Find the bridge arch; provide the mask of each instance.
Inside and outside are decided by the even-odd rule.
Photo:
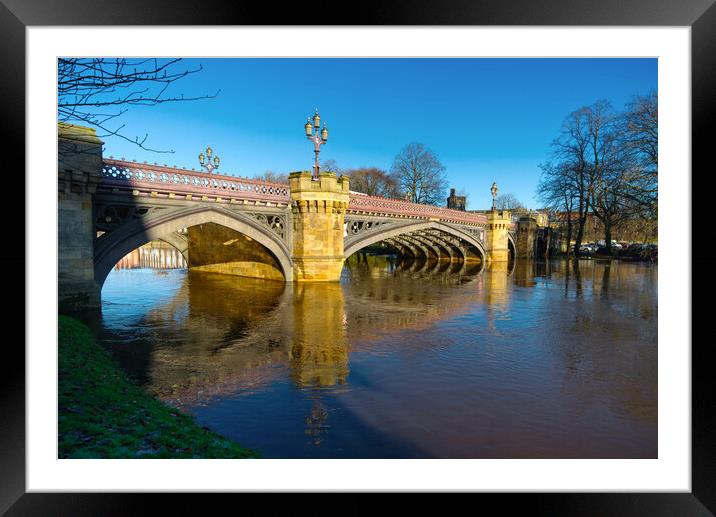
[[[508,241],[508,249],[513,253],[513,257],[516,256],[516,245],[513,234],[510,231],[507,235]]]
[[[159,238],[158,240],[170,245],[176,249],[183,257],[184,261],[188,263],[189,259],[188,254],[188,242],[187,238],[179,235],[176,231]]]
[[[422,221],[420,222],[410,222],[392,225],[386,225],[385,229],[375,231],[366,233],[348,241],[344,249],[344,256],[347,258],[354,253],[365,247],[387,239],[399,238],[411,232],[426,230],[438,230],[451,235],[471,245],[477,249],[484,264],[486,255],[484,245],[472,235],[459,229],[444,223],[437,221]]]
[[[193,207],[188,209],[174,211],[147,219],[140,219],[123,226],[103,237],[96,243],[94,263],[95,280],[101,287],[107,276],[117,262],[128,253],[150,241],[171,239],[171,234],[179,229],[207,223],[214,223],[234,230],[251,238],[269,250],[276,257],[286,281],[293,281],[293,265],[288,247],[279,237],[249,217],[221,207]]]
[[[405,255],[406,253],[410,255],[413,260],[418,260],[418,254],[417,250],[413,247],[406,244],[396,239],[392,238],[387,238],[384,242],[396,250],[401,254]]]

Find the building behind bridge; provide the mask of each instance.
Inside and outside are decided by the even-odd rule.
[[[528,217],[534,219],[539,227],[545,227],[550,225],[549,209],[540,209],[536,210],[520,207],[509,210],[512,215],[513,222],[517,223],[520,218]],[[459,210],[471,213],[488,213],[492,211],[491,209],[481,210],[467,210],[467,196],[457,196],[455,188],[450,188],[450,195],[447,199],[447,209]]]
[[[454,188],[450,188],[450,195],[447,199],[447,208],[452,209],[466,211],[466,196],[457,196]]]

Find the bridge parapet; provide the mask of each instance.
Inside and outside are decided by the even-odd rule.
[[[394,199],[362,195],[351,195],[348,207],[348,213],[389,217],[399,217],[433,219],[443,222],[482,226],[487,223],[487,216],[483,214],[450,209],[429,205],[415,203]]]
[[[102,161],[100,187],[104,189],[119,189],[136,191],[136,195],[156,195],[162,197],[186,197],[190,200],[201,200],[203,196],[228,200],[252,200],[287,205],[291,202],[290,188],[288,184],[268,182],[260,180],[205,173],[184,169],[109,158]],[[474,213],[382,197],[351,194],[347,213],[391,217],[433,219],[448,223],[483,226],[487,223],[487,215],[480,213]]]
[[[252,200],[286,205],[290,204],[290,193],[288,184],[275,183],[252,179],[205,173],[183,169],[112,159],[103,159],[100,187],[108,189],[122,189],[135,191],[139,194],[149,195],[153,192],[169,197],[181,196],[191,200],[199,200],[203,197],[209,197],[230,200]]]

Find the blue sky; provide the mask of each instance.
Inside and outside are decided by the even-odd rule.
[[[322,148],[321,160],[333,159],[343,168],[374,166],[389,170],[395,155],[409,142],[421,142],[436,153],[445,166],[450,186],[467,191],[471,210],[490,207],[489,187],[496,180],[502,193],[512,193],[530,208],[539,206],[533,196],[539,177],[539,164],[547,159],[551,141],[558,135],[563,119],[572,111],[603,98],[620,110],[634,95],[657,90],[657,60],[628,58],[586,59],[186,59],[178,66],[192,68],[200,63],[204,70],[173,84],[167,94],[183,94],[187,97],[218,93],[216,98],[146,107],[134,106],[122,117],[123,132],[132,137],[148,134],[147,147],[175,150],[174,154],[154,154],[116,137],[106,137],[105,155],[198,169],[197,154],[209,144],[221,158],[221,172],[248,177],[268,170],[284,172],[310,169],[313,157],[312,147],[303,134],[303,125],[316,106],[330,129],[329,143]]]

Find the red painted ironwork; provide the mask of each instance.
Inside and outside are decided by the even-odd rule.
[[[429,205],[420,204],[394,199],[363,195],[352,195],[348,207],[349,212],[374,214],[378,215],[426,218],[436,218],[446,222],[476,225],[484,225],[487,221],[486,214],[456,210]]]
[[[104,187],[137,190],[148,192],[159,192],[166,194],[219,197],[223,199],[252,200],[290,204],[290,192],[288,184],[268,182],[260,180],[206,173],[184,169],[113,159],[104,159],[100,186]],[[486,214],[455,210],[429,205],[413,203],[401,200],[356,194],[351,194],[347,212],[390,217],[403,217],[429,219],[434,218],[446,222],[481,226],[487,222]]]
[[[228,199],[257,200],[290,204],[290,193],[288,185],[238,177],[204,173],[190,170],[111,159],[104,159],[100,186],[151,191],[160,191],[167,194],[220,197]]]

